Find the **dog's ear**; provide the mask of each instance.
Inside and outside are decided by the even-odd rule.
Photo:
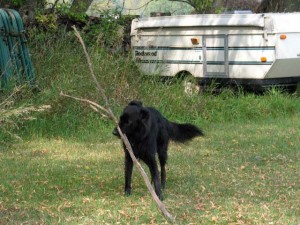
[[[142,107],[140,111],[140,116],[142,124],[142,126],[140,126],[140,134],[142,135],[142,139],[144,139],[148,134],[149,136],[151,122],[150,117],[150,113],[148,109],[143,107]]]
[[[143,107],[144,108],[141,108],[140,112],[141,120],[145,123],[148,121],[150,114],[148,110],[149,109],[147,109]]]
[[[131,101],[128,105],[133,105],[137,106],[142,107],[142,102],[137,100],[135,100]]]

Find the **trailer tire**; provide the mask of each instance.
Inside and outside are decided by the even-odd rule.
[[[295,85],[287,86],[286,89],[288,93],[293,94],[297,92],[298,85],[296,83]]]

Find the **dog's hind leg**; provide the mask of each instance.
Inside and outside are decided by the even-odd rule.
[[[161,183],[160,183],[158,167],[156,161],[155,156],[149,156],[143,161],[148,165],[152,178],[152,180],[154,184],[155,191],[158,197],[162,200],[163,198],[161,190]]]
[[[161,171],[161,185],[162,189],[165,189],[166,183],[166,171],[165,166],[166,162],[160,159]]]
[[[161,185],[162,189],[164,189],[166,184],[166,171],[165,167],[167,160],[167,150],[163,149],[164,150],[160,152],[158,156],[159,156],[159,158],[161,169]]]
[[[131,194],[131,181],[133,166],[133,162],[128,152],[126,150],[125,155],[125,195],[128,196]]]

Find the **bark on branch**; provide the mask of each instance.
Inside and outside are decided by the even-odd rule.
[[[112,111],[107,97],[103,88],[102,88],[95,75],[92,62],[87,50],[84,42],[80,34],[74,25],[73,28],[77,37],[83,48],[87,61],[90,72],[96,86],[97,94],[105,101],[105,106],[102,106],[90,100],[85,99],[68,95],[62,93],[59,95],[66,97],[89,104],[93,109],[99,113],[101,111],[112,120],[116,124],[117,128],[122,140],[128,151],[132,159],[134,164],[142,176],[151,195],[153,199],[156,203],[159,209],[166,218],[171,222],[175,222],[175,218],[168,211],[164,203],[160,201],[160,200],[156,194],[146,173],[136,158],[134,154],[131,146],[125,134],[123,134],[118,124],[118,120]]]

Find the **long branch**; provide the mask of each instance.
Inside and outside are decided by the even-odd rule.
[[[74,29],[76,37],[78,38],[83,48],[87,61],[90,72],[91,75],[93,79],[96,86],[96,88],[98,92],[101,96],[105,103],[105,105],[108,111],[110,111],[110,114],[112,114],[114,120],[117,121],[116,117],[114,115],[110,109],[109,104],[109,102],[104,90],[101,86],[96,77],[94,71],[92,62],[90,57],[86,48],[86,46],[80,34],[77,30],[75,26],[72,26],[73,30]]]
[[[84,42],[80,34],[77,30],[75,26],[73,26],[74,31],[82,46],[85,54],[90,72],[93,79],[96,85],[96,87],[98,94],[102,97],[105,102],[105,107],[102,107],[98,104],[92,101],[63,94],[64,93],[60,94],[67,97],[70,97],[76,100],[85,102],[96,108],[101,110],[107,114],[114,122],[116,124],[117,128],[122,140],[126,147],[132,159],[134,164],[137,168],[141,174],[152,197],[156,203],[159,209],[167,219],[172,220],[170,221],[175,222],[175,218],[170,214],[166,208],[164,203],[160,201],[153,188],[148,177],[143,168],[140,164],[136,158],[134,154],[131,146],[125,134],[123,134],[119,126],[118,125],[118,121],[116,117],[112,111],[109,105],[109,102],[104,90],[101,86],[96,77],[94,72],[92,62],[88,53]]]
[[[92,109],[96,108],[94,109],[98,109],[94,111],[96,111],[99,109],[103,111],[106,115],[106,116],[110,116],[110,112],[105,108],[98,104],[90,100],[77,97],[72,96],[67,94],[64,94],[62,91],[60,94],[61,96],[71,98],[78,101],[84,102],[90,104],[90,106],[95,107]]]

